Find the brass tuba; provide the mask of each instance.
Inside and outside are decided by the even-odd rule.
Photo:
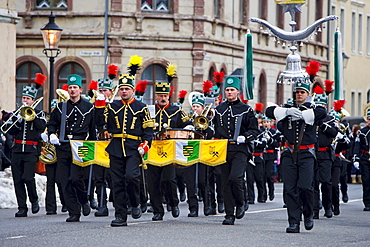
[[[209,119],[207,118],[211,109],[212,105],[212,103],[207,105],[206,106],[200,115],[195,117],[193,121],[193,122],[195,129],[200,130],[204,130],[208,128],[210,123],[209,124]]]

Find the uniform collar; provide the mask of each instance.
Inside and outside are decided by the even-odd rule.
[[[82,99],[81,97],[77,102],[74,102],[70,100],[68,101],[70,102],[72,106],[76,106],[79,105]]]
[[[229,106],[235,105],[239,103],[240,101],[241,103],[240,99],[236,99],[235,101],[231,101],[230,103],[230,101],[226,101],[226,104]]]
[[[132,104],[135,100],[135,99],[133,96],[129,101],[125,102],[127,101],[121,100],[121,102],[123,105],[127,105]]]
[[[158,104],[156,104],[157,108],[162,109],[167,109],[170,105],[170,103],[168,103],[168,104],[162,107]]]

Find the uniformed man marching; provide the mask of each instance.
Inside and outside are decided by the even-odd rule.
[[[286,140],[286,146],[281,155],[281,163],[283,167],[284,188],[288,215],[289,226],[286,230],[287,233],[300,233],[300,226],[301,206],[303,207],[304,225],[306,230],[311,230],[313,226],[313,179],[315,159],[314,147],[316,142],[316,123],[327,115],[324,107],[318,107],[306,101],[309,95],[310,88],[310,84],[305,82],[297,82],[294,86],[296,98],[294,106],[284,105],[283,107],[271,106],[266,109],[266,116],[277,120],[277,126],[279,130],[284,136]]]
[[[245,200],[244,193],[244,176],[247,160],[251,158],[252,150],[252,146],[251,142],[254,141],[258,133],[257,121],[251,107],[241,102],[238,96],[240,92],[240,82],[239,78],[230,76],[225,79],[225,97],[227,101],[220,104],[215,110],[215,115],[212,121],[214,125],[215,134],[214,137],[220,139],[230,139],[227,149],[227,162],[221,166],[221,173],[224,192],[224,202],[226,215],[222,225],[234,225],[235,218],[240,219],[244,216],[245,212],[244,204]]]
[[[65,222],[76,222],[80,221],[81,209],[84,216],[89,215],[91,210],[88,202],[87,191],[87,186],[84,180],[84,176],[87,172],[88,167],[82,167],[72,163],[72,152],[69,140],[96,140],[96,136],[94,116],[94,107],[91,103],[81,98],[82,88],[82,79],[80,75],[74,74],[68,75],[68,92],[70,99],[65,102],[60,102],[51,114],[50,119],[47,125],[49,138],[50,143],[55,145],[57,154],[57,181],[61,183],[64,197],[69,216]]]
[[[127,201],[129,200],[132,207],[132,216],[135,220],[141,217],[140,198],[140,178],[141,174],[140,167],[142,163],[142,156],[148,151],[152,140],[153,132],[153,122],[150,117],[147,106],[133,97],[135,91],[134,86],[134,76],[130,74],[121,74],[118,83],[120,100],[116,100],[105,106],[105,99],[99,100],[95,103],[98,129],[106,125],[106,131],[112,134],[112,140],[106,149],[110,158],[110,169],[112,181],[115,212],[115,219],[111,221],[111,226],[127,226]],[[100,113],[104,110],[104,115]]]

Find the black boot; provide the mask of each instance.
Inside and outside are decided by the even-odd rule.
[[[222,225],[234,225],[235,219],[235,217],[233,216],[225,216],[225,218],[223,222],[222,221]]]
[[[40,209],[39,204],[39,202],[37,201],[33,203],[31,203],[32,205],[31,210],[32,208],[32,213],[34,214],[38,213]]]
[[[116,217],[115,219],[111,221],[111,226],[114,227],[127,226],[127,220],[122,219],[124,218]]]
[[[15,217],[27,217],[27,214],[28,210],[26,209],[20,209],[16,214],[15,212]]]
[[[300,232],[299,225],[300,224],[291,223],[287,229],[286,227],[286,232],[289,233],[298,233]]]
[[[97,211],[94,213],[95,217],[105,217],[109,215],[109,213],[108,209],[106,205],[102,206],[104,207],[99,207]]]

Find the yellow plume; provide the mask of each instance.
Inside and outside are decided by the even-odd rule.
[[[176,68],[177,66],[173,64],[169,63],[167,67],[167,75],[173,77],[177,76],[176,75]]]
[[[133,65],[138,65],[136,66],[141,67],[143,62],[143,58],[138,56],[139,55],[132,55],[134,56],[130,56],[130,58],[129,62],[127,66],[130,67]]]

